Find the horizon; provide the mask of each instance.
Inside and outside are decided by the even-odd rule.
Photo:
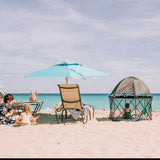
[[[0,85],[9,93],[28,93],[32,90],[37,90],[38,93],[58,93],[59,91],[57,84],[61,83],[65,83],[65,78],[59,77],[34,77],[24,78],[27,74],[52,66],[57,62],[70,61],[76,62],[93,69],[101,71],[112,76],[90,77],[86,77],[86,80],[74,78],[69,78],[69,83],[78,83],[80,86],[81,93],[110,93],[119,82],[126,77],[133,76],[138,78],[145,82],[152,93],[160,93],[160,87],[159,83],[160,75],[160,51],[159,39],[160,33],[160,9],[160,0],[82,0],[33,0],[0,0],[0,33],[1,37],[0,42],[0,50],[1,68]]]
[[[109,95],[111,93],[79,93],[82,94],[108,94]],[[19,93],[15,92],[14,93],[12,92],[11,94],[30,94],[30,92],[23,93]],[[37,93],[40,94],[59,94],[60,96],[60,93]],[[160,93],[151,93],[152,95],[155,94],[160,94]]]

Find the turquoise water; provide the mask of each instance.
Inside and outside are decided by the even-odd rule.
[[[82,103],[89,104],[93,105],[95,108],[95,110],[100,110],[105,109],[109,110],[109,97],[108,99],[109,94],[81,94],[81,97]],[[38,96],[38,100],[40,101],[44,101],[44,103],[41,110],[47,110],[51,109],[52,110],[56,104],[60,101],[61,101],[60,94],[45,94],[39,93]],[[160,110],[160,94],[152,94],[153,96],[152,106],[152,110]],[[29,101],[29,94],[17,93],[13,93],[15,100],[20,101]]]

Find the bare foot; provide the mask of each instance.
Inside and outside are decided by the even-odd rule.
[[[36,117],[35,120],[37,123],[39,121],[40,117],[40,115]]]

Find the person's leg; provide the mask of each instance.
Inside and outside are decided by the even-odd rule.
[[[15,118],[15,123],[20,124],[21,124],[21,121],[20,116],[17,115]]]
[[[20,116],[18,115],[12,117],[16,120],[18,120]]]
[[[40,118],[40,115],[34,118],[36,123],[37,122],[38,122]]]
[[[31,120],[30,118],[31,124],[37,124],[38,120],[39,122],[40,116],[40,115],[36,117],[35,118],[31,116]]]

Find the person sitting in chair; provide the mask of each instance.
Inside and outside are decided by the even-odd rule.
[[[125,105],[125,109],[122,115],[122,118],[127,119],[132,119],[131,112],[131,108],[130,110],[129,106],[130,108],[129,103],[126,103]]]

